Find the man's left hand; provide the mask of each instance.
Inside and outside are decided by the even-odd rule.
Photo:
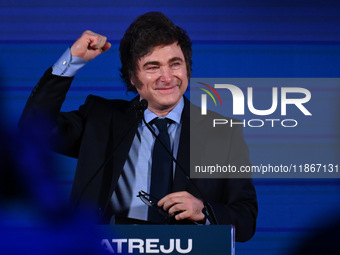
[[[204,207],[203,202],[195,197],[189,193],[185,191],[180,191],[182,192],[177,192],[169,194],[160,200],[157,205],[162,208],[170,214],[175,216],[175,220],[180,220],[187,219],[191,221],[198,222],[204,220],[206,216],[201,212]]]

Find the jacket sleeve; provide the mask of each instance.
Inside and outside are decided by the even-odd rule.
[[[38,135],[42,139],[47,139],[48,142],[52,149],[59,153],[73,157],[77,157],[78,153],[84,118],[86,106],[79,107],[81,108],[76,111],[65,113],[60,112],[61,108],[71,84],[73,80],[73,77],[62,77],[51,74],[52,68],[49,68],[33,89],[25,106],[19,122],[19,129],[28,135],[33,132]]]
[[[255,188],[250,174],[242,175],[242,178],[228,178],[224,179],[223,203],[217,203],[211,202],[209,205],[219,224],[231,224],[235,226],[235,231],[236,241],[241,242],[249,240],[255,233],[258,210],[257,198]],[[250,165],[249,154],[248,147],[244,139],[242,127],[236,126],[232,131],[228,162],[232,166],[236,166],[237,170],[242,166]]]
[[[212,175],[207,170],[208,166],[216,166],[217,164],[221,166],[234,166],[238,168],[241,166],[250,165],[249,155],[249,151],[243,135],[243,125],[236,125],[230,126],[224,125],[212,126],[213,120],[227,118],[230,122],[230,118],[225,117],[217,113],[209,111],[206,116],[202,116],[200,107],[190,104],[190,113],[187,110],[189,107],[184,108],[182,116],[183,121],[182,130],[183,137],[188,137],[191,139],[182,139],[182,147],[179,147],[178,160],[184,167],[184,171],[176,170],[175,181],[176,187],[175,191],[186,190],[203,200],[207,208],[207,212],[215,216],[218,225],[234,225],[235,229],[236,241],[241,242],[249,240],[255,233],[257,213],[258,212],[256,192],[250,175],[236,176],[229,177],[228,173],[219,175]],[[190,184],[184,185],[179,183],[187,183],[184,172],[191,172],[191,179]],[[202,167],[206,166],[206,169],[199,174],[195,173],[196,166]],[[213,224],[213,220],[209,222]]]

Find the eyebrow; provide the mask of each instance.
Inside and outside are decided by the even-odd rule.
[[[142,66],[145,67],[149,65],[160,65],[160,62],[158,61],[149,61],[147,62]]]
[[[171,63],[177,61],[184,62],[184,60],[182,58],[178,57],[173,57],[175,58],[171,58],[169,61],[169,63]]]
[[[149,65],[160,65],[160,62],[158,61],[149,61],[147,62],[142,66],[145,67]],[[175,57],[171,58],[168,62],[168,63],[172,63],[176,61],[184,62],[184,60],[182,58],[178,57]]]

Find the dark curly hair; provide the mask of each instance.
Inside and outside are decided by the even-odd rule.
[[[154,47],[162,45],[169,45],[177,42],[183,53],[186,63],[188,78],[190,78],[192,62],[191,58],[192,56],[191,41],[186,32],[181,28],[177,26],[167,17],[163,13],[157,12],[150,12],[140,16],[129,26],[120,42],[119,53],[120,51],[120,58],[122,66],[120,70],[121,74],[120,75],[126,84],[127,86],[127,91],[132,91],[137,92],[136,88],[132,85],[130,81],[134,76],[137,70],[137,61],[142,57],[146,55],[152,51]]]

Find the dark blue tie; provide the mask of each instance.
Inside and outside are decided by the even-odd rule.
[[[164,147],[171,151],[170,140],[167,124],[172,120],[166,119],[161,119],[157,118],[152,121],[152,124],[155,124],[159,132],[158,137],[155,141],[152,156],[151,180],[150,189],[150,194],[158,199],[162,198],[171,192],[172,178],[172,159],[171,157]],[[155,208],[149,207],[148,214],[148,220],[152,222],[159,223],[166,223],[165,217],[164,219]],[[163,144],[162,146],[161,141]]]

